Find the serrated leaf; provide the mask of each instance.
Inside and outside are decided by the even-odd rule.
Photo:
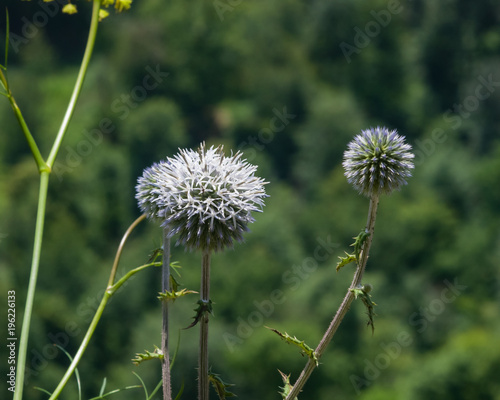
[[[357,261],[356,256],[353,254],[349,254],[346,252],[345,251],[346,257],[340,257],[342,256],[337,257],[341,260],[337,263],[336,269],[336,273],[337,272],[343,267],[348,264],[352,262]]]
[[[290,393],[293,387],[290,382],[290,375],[285,375],[282,371],[278,370],[280,374],[283,381],[284,386],[279,388],[283,390],[280,393],[280,394],[284,400],[286,400],[286,399]],[[296,396],[294,400],[299,400]]]
[[[219,397],[220,400],[224,400],[228,397],[237,397],[235,394],[227,390],[229,388],[236,385],[232,384],[229,384],[222,381],[219,374],[214,374],[216,373],[209,372],[209,380],[212,384]]]
[[[188,294],[197,294],[198,292],[184,288],[185,289],[183,289],[179,291],[175,291],[169,292],[170,291],[160,292],[158,297],[160,300],[173,301]]]
[[[201,299],[197,301],[198,307],[193,311],[196,311],[196,316],[195,314],[194,321],[187,327],[182,329],[186,330],[191,328],[195,326],[200,320],[202,316],[206,313],[213,314],[212,300],[205,301]]]
[[[150,360],[155,359],[163,360],[164,357],[162,352],[156,345],[155,348],[153,352],[146,350],[145,349],[145,353],[137,353],[135,358],[131,361],[136,365],[138,365],[143,362],[146,361]]]
[[[374,317],[377,314],[374,312],[374,308],[377,304],[373,302],[369,293],[373,287],[368,284],[364,284],[366,285],[361,285],[355,288],[349,290],[354,293],[355,299],[360,298],[365,306],[367,310],[368,320],[367,325],[372,327],[372,332],[372,336],[374,332]]]
[[[359,257],[366,241],[370,235],[370,233],[365,230],[359,233],[357,237],[354,237],[355,241],[351,246],[353,246],[356,259],[356,260],[359,264]]]
[[[150,255],[148,261],[148,263],[156,262],[159,257],[162,256],[163,252],[163,250],[162,248],[158,248],[154,250],[153,251]]]
[[[287,333],[282,333],[274,328],[266,327],[268,329],[274,332],[280,336],[284,340],[288,343],[296,346],[301,349],[301,353],[307,355],[311,360],[315,362],[316,366],[318,366],[319,362],[314,349],[309,346],[303,341],[291,336]]]

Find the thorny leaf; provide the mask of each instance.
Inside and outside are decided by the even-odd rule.
[[[366,241],[370,235],[370,233],[365,230],[359,233],[357,237],[354,237],[355,241],[355,242],[350,245],[354,247],[354,251],[357,263],[359,264],[359,257]]]
[[[198,293],[198,292],[184,288],[185,289],[183,289],[179,291],[175,291],[169,292],[170,291],[160,292],[158,298],[161,300],[171,301],[170,300],[174,301],[178,298],[184,296],[188,294],[194,294]]]
[[[229,388],[235,385],[223,382],[219,374],[214,374],[216,373],[209,372],[209,379],[218,395],[220,400],[224,400],[228,397],[238,397],[233,393],[227,390]]]
[[[337,257],[341,260],[337,263],[336,269],[336,273],[337,272],[343,267],[348,264],[357,260],[356,256],[352,254],[349,254],[346,252],[345,251],[346,257],[340,257],[342,256]]]
[[[212,302],[211,300],[205,301],[200,299],[197,303],[198,307],[193,311],[196,311],[196,316],[195,314],[194,321],[187,327],[182,329],[186,330],[191,328],[195,326],[200,320],[205,313],[213,314]]]
[[[307,355],[311,360],[315,362],[316,366],[318,366],[319,362],[314,350],[303,341],[301,341],[295,337],[291,337],[288,333],[282,333],[275,329],[266,326],[266,328],[274,332],[280,336],[284,340],[288,343],[294,345],[298,347],[302,350],[301,353]]]
[[[373,307],[377,305],[371,300],[371,296],[369,293],[373,287],[369,284],[364,284],[366,285],[361,285],[356,288],[349,290],[354,293],[355,299],[360,298],[367,309],[368,320],[367,325],[372,327],[372,332],[372,336],[374,332],[374,317],[376,314]]]
[[[286,399],[290,393],[293,387],[290,382],[290,375],[285,374],[279,370],[278,371],[282,378],[284,386],[279,388],[283,390],[280,393],[283,399],[286,400]],[[295,400],[298,400],[297,396],[296,398],[295,396]]]
[[[137,353],[135,358],[131,360],[135,365],[139,365],[142,362],[149,360],[156,359],[163,360],[164,357],[162,352],[156,345],[155,348],[153,352],[147,351],[146,349],[144,354],[140,353]]]

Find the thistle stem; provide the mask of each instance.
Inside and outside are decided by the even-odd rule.
[[[162,352],[163,356],[162,369],[163,395],[164,400],[172,400],[172,398],[170,368],[169,343],[169,301],[166,299],[162,301]],[[168,231],[165,227],[163,231],[163,254],[162,277],[162,292],[170,291],[170,239],[167,235]]]
[[[209,313],[205,311],[200,320],[200,335],[199,358],[198,380],[199,400],[208,400],[209,398],[208,358],[208,351]],[[206,249],[203,253],[202,262],[201,287],[200,292],[200,298],[204,305],[209,304],[210,286],[210,250]]]
[[[373,238],[376,216],[379,200],[379,194],[373,194],[370,200],[368,215],[366,227],[366,232],[370,233],[364,244],[363,249],[360,255],[360,260],[358,264],[351,284],[338,310],[320,342],[315,350],[316,357],[319,359],[332,339],[355,297],[351,290],[357,287],[361,283],[368,258],[369,252]],[[294,400],[298,395],[309,378],[316,366],[316,362],[309,359],[307,363],[293,387],[285,400]]]

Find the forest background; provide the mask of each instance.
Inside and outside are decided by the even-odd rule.
[[[348,143],[362,129],[381,124],[400,132],[414,148],[416,169],[407,187],[381,200],[365,281],[372,284],[377,316],[373,336],[362,304],[356,301],[299,399],[500,399],[500,225],[500,4],[492,0],[359,1],[355,0],[206,1],[136,1],[129,12],[111,16],[101,23],[96,48],[76,111],[52,174],[44,241],[28,357],[27,400],[46,399],[35,385],[52,391],[68,365],[67,357],[51,345],[56,342],[74,354],[102,295],[121,234],[140,213],[134,200],[136,179],[145,167],[176,153],[178,147],[196,148],[201,141],[243,152],[268,182],[269,199],[243,244],[213,257],[212,277],[211,364],[241,399],[279,399],[280,370],[296,379],[307,360],[263,326],[272,326],[316,345],[344,295],[352,277],[350,266],[336,273],[335,264],[365,223],[368,200],[358,195],[346,181],[340,161]],[[63,115],[78,70],[88,30],[90,4],[78,1],[79,13],[71,16],[47,9],[49,3],[6,0],[12,30],[8,72],[12,90],[45,155]],[[137,372],[152,390],[160,378],[160,364],[154,361],[135,367],[130,359],[160,343],[159,269],[150,269],[138,275],[112,299],[79,368],[86,400],[97,395],[105,376],[109,390],[139,383],[133,372]],[[7,291],[16,290],[17,320],[20,325],[28,280],[35,221],[38,180],[35,164],[7,100],[0,102],[0,321],[7,326]],[[185,383],[183,399],[196,397],[197,330],[179,331],[193,320],[196,297],[177,300],[172,313],[174,343],[182,336],[173,373],[174,393]],[[142,223],[126,247],[118,274],[144,263],[150,252],[161,245],[161,230],[152,223]],[[172,258],[181,264],[182,284],[198,291],[200,255],[174,248]],[[142,394],[136,389],[117,394],[119,399],[139,399]],[[62,395],[67,400],[77,399],[74,380]],[[0,376],[7,372],[5,345],[0,350]],[[0,17],[0,44],[5,41],[5,7]],[[1,398],[7,393],[3,377],[0,383]]]

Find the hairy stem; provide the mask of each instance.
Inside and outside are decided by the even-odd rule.
[[[319,360],[326,348],[332,339],[355,297],[353,292],[349,289],[354,289],[361,283],[368,258],[369,252],[373,238],[377,210],[379,199],[379,195],[372,195],[370,202],[366,227],[366,232],[370,233],[364,244],[356,270],[351,284],[337,312],[334,317],[320,342],[314,352]],[[296,398],[309,378],[316,366],[315,362],[309,359],[307,363],[286,399],[291,400]]]
[[[163,355],[162,370],[163,392],[163,400],[172,400],[170,366],[169,345],[169,301],[166,299],[162,301],[162,348],[161,348]],[[170,239],[167,235],[167,229],[165,228],[163,232],[163,255],[162,278],[162,292],[170,291]]]
[[[209,364],[208,348],[209,318],[209,314],[206,310],[202,316],[200,322],[200,335],[199,358],[198,380],[199,400],[209,400],[209,378],[208,374]],[[209,305],[210,287],[210,252],[208,249],[203,251],[202,262],[202,268],[201,283],[200,298],[204,305]]]

